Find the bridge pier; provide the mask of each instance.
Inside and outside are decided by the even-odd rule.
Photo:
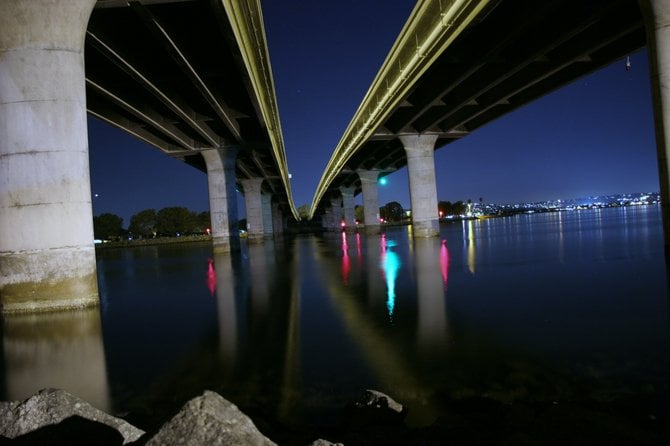
[[[412,218],[412,232],[415,237],[434,237],[439,235],[438,206],[435,175],[434,152],[434,147],[437,140],[437,135],[429,135],[413,134],[399,137],[404,147],[406,153],[409,181]]]
[[[239,249],[238,212],[237,206],[235,166],[238,148],[234,146],[227,146],[222,148],[205,150],[201,152],[207,167],[210,210],[211,225],[213,241],[213,249],[215,253],[226,252]]]
[[[641,0],[640,4],[644,15],[647,37],[654,115],[659,176],[666,256],[670,258],[670,160],[667,152],[670,147],[670,3],[666,0]]]
[[[342,207],[341,202],[343,201],[339,198],[331,198],[330,203],[331,201],[332,216],[331,225],[333,231],[337,232],[343,230],[341,225],[342,221]]]
[[[361,181],[362,187],[364,214],[364,226],[366,234],[371,235],[375,235],[380,233],[379,213],[378,192],[378,181],[379,171],[373,170],[356,170],[357,173]]]
[[[262,241],[264,237],[264,232],[261,197],[261,188],[264,178],[251,178],[240,180],[244,190],[246,213],[248,242],[253,242]]]
[[[263,233],[265,238],[272,238],[273,236],[272,206],[272,194],[261,194],[262,217],[263,223]]]
[[[98,296],[89,174],[84,61],[84,35],[95,0],[75,0],[66,2],[18,0],[10,2],[0,2],[0,184],[0,310],[4,313],[45,311],[98,305]]]
[[[275,237],[282,237],[284,234],[284,218],[279,203],[272,203],[273,232]]]
[[[339,188],[342,198],[342,202],[344,214],[345,230],[347,232],[354,232],[356,228],[355,210],[354,197],[355,187],[345,187],[343,186]]]

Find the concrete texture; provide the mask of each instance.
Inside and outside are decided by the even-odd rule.
[[[262,208],[261,195],[261,187],[263,182],[263,178],[252,178],[240,180],[244,193],[246,211],[247,231],[248,241],[253,242],[258,241],[262,241],[264,237],[264,232]]]
[[[375,235],[380,233],[378,190],[378,183],[379,171],[371,170],[357,170],[357,173],[361,181],[363,198],[364,214],[365,223],[364,224],[366,234],[371,235]]]
[[[342,203],[344,216],[345,230],[348,232],[354,232],[356,229],[355,208],[354,201],[354,197],[355,187],[340,187],[340,192],[342,196]]]
[[[236,189],[235,165],[238,148],[233,146],[223,148],[207,150],[201,152],[207,166],[211,224],[214,252],[226,252],[239,249],[238,215]]]
[[[262,194],[261,197],[262,214],[263,222],[263,232],[265,238],[272,238],[273,236],[272,206],[272,194]]]

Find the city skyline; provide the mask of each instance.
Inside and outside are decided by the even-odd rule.
[[[659,190],[646,48],[630,55],[631,69],[625,69],[625,58],[488,124],[464,138],[436,151],[435,157],[438,199],[452,201],[483,198],[491,202],[521,202],[619,193],[650,192]],[[384,5],[385,15],[374,14],[383,4],[375,1],[361,2],[323,2],[318,4],[263,2],[266,31],[295,206],[310,204],[318,181],[335,147],[411,10],[413,2],[397,2],[393,5]],[[131,215],[143,209],[181,205],[195,211],[208,210],[207,179],[205,174],[93,118],[89,118],[89,138],[94,216],[108,211],[123,217],[126,226]],[[410,208],[406,168],[387,176],[388,183],[380,188],[379,203],[397,201]],[[244,214],[243,199],[239,193],[240,215]]]

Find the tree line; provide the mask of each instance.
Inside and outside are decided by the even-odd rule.
[[[110,240],[128,237],[137,238],[151,238],[163,236],[169,237],[182,235],[205,234],[211,223],[209,211],[199,212],[193,212],[184,207],[167,207],[157,211],[153,209],[145,209],[131,216],[130,223],[127,229],[123,229],[123,219],[117,215],[110,213],[104,213],[93,218],[94,238],[102,240]]]

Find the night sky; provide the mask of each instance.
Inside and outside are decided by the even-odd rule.
[[[472,134],[435,152],[438,199],[452,201],[483,198],[485,202],[507,203],[633,192],[659,191],[647,55],[645,48],[630,55],[632,70],[626,71],[624,58],[477,130]],[[311,202],[320,177],[333,151],[414,6],[414,1],[266,1],[262,2],[267,37],[294,199],[297,207]],[[205,174],[94,118],[89,118],[89,142],[94,216],[108,211],[123,217],[126,228],[133,214],[147,208],[159,209],[169,206],[183,206],[198,212],[208,209],[207,179]],[[405,208],[410,206],[406,168],[388,176],[388,184],[380,187],[380,205],[398,200]],[[240,215],[244,216],[243,197],[239,193]]]

